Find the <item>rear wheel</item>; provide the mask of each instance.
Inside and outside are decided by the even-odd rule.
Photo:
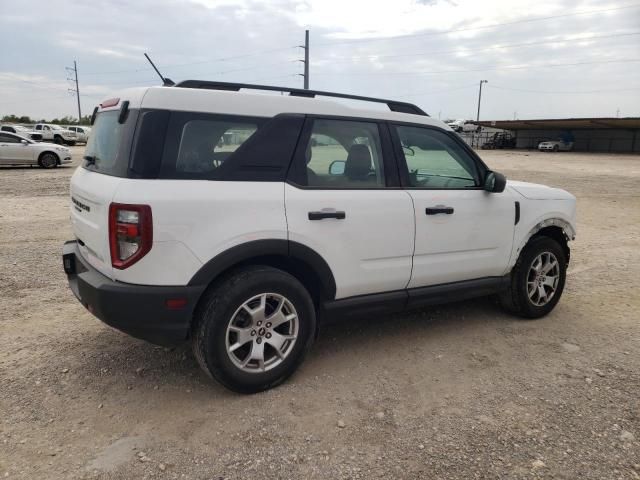
[[[564,288],[566,277],[566,259],[564,251],[557,241],[548,237],[542,236],[532,238],[525,247],[512,271],[509,288],[499,296],[500,303],[506,310],[522,317],[531,319],[541,317],[549,313],[559,301]]]
[[[553,148],[553,152],[557,152],[559,151],[559,147],[558,145],[554,145]]]
[[[39,165],[43,168],[53,168],[57,167],[58,163],[58,157],[54,153],[46,152],[40,155],[39,161]]]
[[[203,370],[231,390],[243,393],[253,393],[271,388],[281,383],[293,373],[301,363],[314,338],[316,318],[314,306],[308,292],[296,278],[281,270],[264,266],[254,266],[235,271],[213,287],[206,295],[196,314],[193,336],[193,351]]]

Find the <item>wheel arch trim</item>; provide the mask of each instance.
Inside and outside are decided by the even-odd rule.
[[[518,256],[533,236],[542,230],[549,227],[556,227],[561,229],[567,241],[571,241],[575,239],[576,232],[574,227],[567,220],[557,217],[551,217],[540,221],[532,227],[519,243],[514,253],[514,259],[517,259]]]
[[[283,239],[264,239],[243,243],[230,248],[220,253],[207,262],[193,275],[188,284],[189,286],[209,284],[229,269],[252,260],[268,257],[275,257],[302,262],[311,269],[317,276],[325,295],[329,299],[334,299],[336,292],[335,278],[331,269],[325,260],[316,251],[305,245],[300,243]]]

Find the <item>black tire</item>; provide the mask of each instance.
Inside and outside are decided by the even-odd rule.
[[[557,152],[559,151],[559,147],[558,145],[554,145],[553,150],[553,152]]]
[[[65,141],[64,140],[61,136],[57,135],[55,136],[54,137],[54,143],[60,145],[64,145]]]
[[[74,141],[69,141],[65,143],[69,146],[75,146],[76,142]]]
[[[506,291],[498,295],[499,302],[506,311],[527,319],[535,319],[547,315],[556,305],[560,299],[565,285],[567,262],[564,250],[555,239],[544,236],[532,238],[522,251],[511,273],[510,285]],[[546,304],[539,306],[533,303],[527,292],[527,284],[529,272],[533,261],[541,254],[546,252],[552,253],[557,259],[559,266],[559,279],[553,296]]]
[[[40,156],[38,160],[40,167],[45,168],[55,168],[58,166],[59,160],[56,154],[52,152],[43,152]]]
[[[241,393],[255,393],[277,386],[288,378],[301,364],[315,337],[316,317],[313,301],[304,286],[294,277],[286,272],[267,266],[252,266],[233,271],[220,281],[215,283],[205,294],[196,311],[192,333],[192,345],[195,357],[203,370],[210,376],[231,390]],[[238,309],[250,298],[268,292],[286,297],[295,308],[298,318],[298,333],[295,342],[282,362],[269,370],[261,372],[248,372],[243,370],[232,361],[227,350],[226,336],[228,327]]]

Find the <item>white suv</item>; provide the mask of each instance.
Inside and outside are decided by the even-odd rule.
[[[95,108],[93,128],[84,159],[71,180],[71,218],[76,239],[64,245],[63,262],[72,291],[87,309],[107,324],[140,338],[163,344],[190,339],[202,369],[228,387],[239,392],[256,392],[279,384],[296,369],[313,342],[318,321],[397,311],[453,300],[495,294],[506,309],[528,319],[543,316],[553,309],[562,294],[569,255],[568,241],[575,237],[576,198],[561,189],[507,180],[491,170],[452,130],[411,104],[325,92],[213,82],[185,81],[173,87],[151,87],[124,91]],[[319,96],[348,98],[386,103],[390,111],[355,109]],[[250,89],[286,91],[287,96],[241,91]]]

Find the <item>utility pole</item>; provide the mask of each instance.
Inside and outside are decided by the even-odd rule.
[[[305,30],[305,46],[300,45],[299,47],[304,49],[304,53],[305,55],[304,60],[300,60],[304,65],[304,73],[298,75],[303,76],[304,82],[304,89],[309,89],[309,30]]]
[[[478,122],[479,121],[480,111],[481,102],[482,88],[483,83],[488,83],[488,81],[486,80],[481,80],[479,86],[478,109],[477,107],[477,117],[476,121]]]
[[[66,79],[75,83],[75,88],[68,89],[70,93],[75,93],[77,98],[78,116],[78,124],[80,124],[82,119],[81,110],[80,98],[78,78],[77,64],[74,59],[74,68],[66,67],[66,69],[69,73],[73,73],[74,77]]]

